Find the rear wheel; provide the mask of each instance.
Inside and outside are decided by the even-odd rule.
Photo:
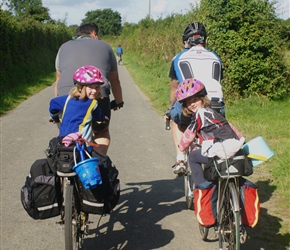
[[[65,239],[65,249],[68,250],[77,250],[82,249],[83,239],[83,234],[81,230],[81,215],[79,211],[76,206],[75,198],[74,193],[74,186],[70,184],[67,183],[66,187],[65,188],[65,208],[64,212],[65,214],[64,218],[65,224],[64,223]]]
[[[228,244],[227,249],[230,250],[240,250],[240,213],[238,195],[235,185],[231,182],[229,182],[227,187],[221,198],[221,203],[219,204],[218,223],[218,227],[219,245],[220,249],[223,249],[223,243],[225,242]]]

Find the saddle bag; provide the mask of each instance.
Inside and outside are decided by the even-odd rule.
[[[217,206],[218,192],[217,187],[214,183],[206,181],[204,181],[204,182],[196,186],[194,190],[194,209],[196,217],[199,223],[204,226],[208,226],[208,227],[213,225],[216,223],[217,213]]]
[[[220,177],[225,178],[229,176],[249,176],[253,173],[253,169],[251,161],[246,155],[243,150],[239,150],[234,156],[224,160],[219,159],[217,156],[210,158],[209,159],[208,163],[205,165],[204,170],[204,178],[209,181],[213,181],[218,179]]]
[[[260,204],[257,186],[253,183],[248,180],[245,180],[240,189],[241,205],[241,214],[242,224],[246,226],[253,227],[251,228],[255,227],[258,222],[260,210]]]
[[[88,189],[82,188],[82,211],[85,212],[95,214],[106,214],[110,213],[117,204],[119,200],[120,196],[120,185],[118,177],[118,171],[117,169],[109,157],[109,156],[101,154],[95,151],[92,151],[92,158],[99,158],[99,167],[101,175],[102,180],[102,184],[98,185],[93,189]]]
[[[50,167],[46,159],[37,159],[32,165],[30,171],[30,175],[26,177],[25,185],[21,189],[21,201],[24,208],[29,215],[34,219],[45,219],[60,215],[61,201],[61,193],[59,179],[54,171]]]

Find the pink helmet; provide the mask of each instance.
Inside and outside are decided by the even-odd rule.
[[[186,79],[178,85],[176,92],[176,97],[177,101],[182,102],[186,100],[188,98],[193,96],[202,97],[207,95],[207,92],[203,83],[198,80],[192,78],[190,79]]]
[[[97,68],[95,66],[85,65],[87,66],[82,66],[82,67],[76,70],[73,76],[74,82],[74,84],[79,84],[85,86],[83,85],[88,85],[96,83],[103,84],[104,82],[101,71]]]

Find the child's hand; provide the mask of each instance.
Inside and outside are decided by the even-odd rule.
[[[51,117],[49,120],[49,122],[55,124],[60,123],[60,120],[58,116],[54,116],[56,117]]]

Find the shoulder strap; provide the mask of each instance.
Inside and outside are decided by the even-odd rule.
[[[67,104],[71,97],[70,96],[69,94],[68,96],[65,103],[62,114],[61,121],[63,117],[66,110]]]

